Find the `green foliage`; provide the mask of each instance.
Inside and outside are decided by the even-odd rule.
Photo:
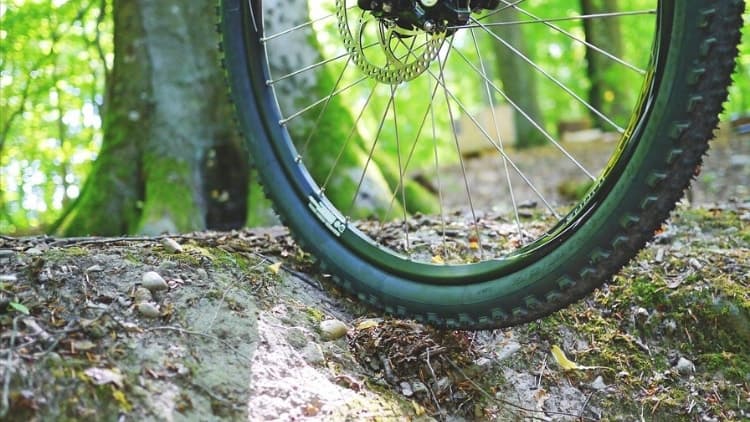
[[[20,303],[13,301],[9,303],[10,308],[11,308],[23,314],[28,315],[30,314],[29,308]]]
[[[729,101],[725,110],[725,118],[737,117],[741,115],[746,115],[750,114],[750,26],[746,24],[750,19],[750,13],[744,14],[745,25],[743,28],[743,36],[738,61],[737,69],[734,76],[734,83],[730,90],[730,94]]]
[[[105,72],[112,60],[111,25],[107,15],[108,2],[64,1],[30,1],[11,0],[0,3],[0,134],[0,233],[21,233],[39,229],[55,220],[67,203],[75,199],[96,155],[101,138],[100,109],[103,105]]]

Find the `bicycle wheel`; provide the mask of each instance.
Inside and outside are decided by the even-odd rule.
[[[449,328],[480,329],[513,325],[537,319],[578,300],[607,281],[645,245],[675,206],[701,162],[727,94],[739,42],[743,1],[632,1],[627,9],[572,13],[565,2],[476,1],[483,8],[464,13],[459,2],[359,2],[351,0],[295,1],[290,2],[221,0],[220,27],[232,98],[255,165],[281,219],[340,285],[364,301],[391,314]],[[592,123],[605,140],[577,144],[555,132],[561,117]],[[561,195],[562,185],[550,182],[563,176],[581,191],[570,200]],[[534,78],[519,95],[515,81],[530,75]],[[467,150],[480,141],[480,158],[468,158]],[[535,138],[546,145],[524,149],[522,142]]]

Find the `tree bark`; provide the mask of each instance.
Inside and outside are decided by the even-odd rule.
[[[213,25],[214,3],[209,0],[195,1],[179,0],[154,2],[147,0],[115,0],[113,8],[115,60],[108,86],[103,121],[104,140],[100,154],[78,200],[57,230],[65,235],[181,232],[205,229],[210,221],[222,220],[222,207],[228,203],[243,205],[229,213],[245,213],[245,197],[227,199],[228,191],[220,188],[240,184],[247,191],[247,162],[233,127],[222,72],[218,65],[215,31]],[[220,155],[242,157],[239,161],[220,165],[226,172],[211,172],[211,166],[218,154],[222,150]],[[235,196],[242,195],[242,190],[233,189]]]

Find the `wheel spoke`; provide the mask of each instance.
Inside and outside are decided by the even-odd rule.
[[[438,150],[437,132],[434,108],[433,106],[435,94],[439,85],[435,82],[432,98],[429,107],[432,131],[432,141],[434,153],[435,171],[435,175],[437,183],[437,188],[441,226],[441,234],[443,249],[447,249],[446,226],[447,226],[444,205],[444,201],[441,176],[439,155]]]
[[[354,137],[358,132],[358,126],[363,117],[366,110],[376,91],[377,86],[374,86],[362,107],[351,129],[343,146],[339,150],[338,154],[325,179],[321,187],[324,192],[331,181],[336,169],[349,145]]]
[[[281,31],[269,36],[261,37],[260,41],[264,43],[275,39],[293,32],[305,29],[317,23],[336,17],[336,13],[332,13],[306,22],[287,29]],[[346,9],[350,10],[358,6],[351,6]],[[252,13],[252,6],[251,8],[250,8]]]
[[[405,161],[403,174],[406,174],[415,152],[416,152],[416,147],[424,129],[428,116],[433,115],[433,136],[435,136],[434,119],[434,110],[433,106],[438,89],[438,85],[435,85],[431,93],[428,107],[418,127],[418,129],[408,155]],[[384,219],[390,214],[393,209],[399,190],[403,191],[404,187],[403,180],[400,180],[398,185],[394,190],[391,195],[388,209],[381,221],[379,232],[381,232],[384,227]]]
[[[485,139],[502,155],[506,158],[515,171],[533,191],[545,205],[548,210],[559,220],[560,216],[557,212],[540,191],[506,153],[492,138],[492,137],[476,118],[470,114],[466,106],[453,94],[445,87],[445,82],[432,72],[428,71],[433,78],[444,88],[450,97],[459,107],[464,114],[470,119],[477,129],[479,129]],[[506,100],[509,100],[506,95],[488,80],[494,90],[504,96]],[[516,105],[516,109],[522,112],[522,110],[519,110]],[[453,128],[455,134],[455,125]],[[463,57],[465,61],[467,59]],[[451,117],[452,120],[452,112]]]
[[[507,159],[505,155],[501,154],[502,163],[511,201],[514,218],[521,243],[524,244],[524,238],[519,213],[509,169]],[[495,133],[498,143],[498,147],[505,152],[504,144],[500,132],[499,122],[496,113],[494,99],[494,95],[485,77],[484,79],[484,85],[489,107],[492,112],[492,122],[495,129]],[[482,74],[486,74],[486,67],[481,55],[481,53],[474,29],[469,30],[481,68]]]
[[[351,57],[349,52],[345,52],[328,59],[323,60],[319,62],[309,65],[295,71],[276,78],[272,79],[266,81],[267,85],[273,85],[290,78],[301,74],[310,71],[314,70],[333,62],[346,58],[351,62]],[[377,45],[377,43],[372,43],[362,48],[365,49],[371,48]]]
[[[387,119],[388,114],[390,110],[392,102],[394,101],[394,94],[392,91],[384,112],[380,120],[376,134],[374,138],[372,146],[370,150],[360,178],[347,213],[347,215],[352,215],[358,197],[363,185],[370,165],[373,160],[375,149],[376,148]]]
[[[503,12],[504,11],[510,8],[515,7],[520,4],[526,1],[524,0],[515,0],[517,1],[509,2],[505,2],[504,1],[505,5],[494,10],[482,16],[480,19],[485,19]]]
[[[408,225],[407,206],[405,191],[404,174],[405,169],[402,163],[401,150],[398,123],[398,115],[396,107],[396,101],[391,101],[394,131],[396,144],[397,160],[399,171],[399,182],[403,215],[403,226],[405,239],[404,249],[409,252],[410,248],[409,231]],[[391,85],[391,98],[395,98],[397,87],[397,85]]]
[[[490,30],[484,25],[476,20],[472,19],[475,23],[491,37],[502,44],[511,51],[530,65],[537,71],[543,75],[592,112],[601,118],[621,134],[625,132],[624,128],[623,128],[614,122],[608,117],[574,92],[567,86],[538,65],[526,55],[496,34]]]
[[[500,1],[513,8],[537,22],[544,24],[552,29],[565,35],[571,39],[592,49],[612,60],[642,75],[646,74],[645,70],[627,62],[620,58],[582,39],[552,23],[541,18],[530,12],[519,7],[515,4],[512,4],[506,0],[500,0]]]
[[[462,53],[458,50],[454,49],[455,53],[459,55],[485,82],[491,86],[493,90],[499,94],[517,111],[544,136],[560,151],[584,173],[594,182],[597,178],[590,172],[568,151],[548,132],[538,123],[532,118],[519,106],[502,90],[496,86],[494,82],[492,81],[479,69]],[[492,141],[490,136],[489,140]]]
[[[318,106],[328,101],[332,98],[338,96],[347,91],[355,87],[364,81],[370,79],[366,76],[363,76],[355,81],[340,89],[318,100],[298,111],[285,118],[280,119],[279,122],[280,125],[284,125],[313,109]]]
[[[538,20],[522,20],[502,22],[498,22],[484,23],[483,25],[487,27],[498,27],[515,25],[536,24],[542,23],[563,22],[578,21],[594,19],[615,18],[628,16],[655,15],[657,11],[654,9],[620,12],[614,12],[591,14],[554,18],[541,18]],[[462,25],[450,26],[447,28],[456,30],[460,29],[479,28],[479,23]],[[475,19],[479,21],[483,20],[487,15]]]
[[[351,62],[351,59],[348,59],[334,85],[328,98],[319,113],[315,121],[314,126],[310,130],[302,148],[302,155],[305,156],[312,138],[317,134],[318,129],[323,118],[327,111],[332,99],[334,98],[333,94],[337,91],[339,86],[342,81],[347,69]]]
[[[441,65],[437,79],[438,84],[443,88],[447,108],[450,119],[450,123],[457,153],[464,182],[464,186],[469,204],[472,217],[473,225],[480,255],[483,256],[483,251],[482,242],[479,230],[477,215],[468,179],[466,167],[461,151],[455,117],[451,105],[450,97],[456,100],[455,95],[450,91],[445,83],[444,66]],[[448,46],[448,52],[453,48],[453,37]],[[447,62],[448,57],[444,58]],[[431,74],[433,73],[428,70]]]

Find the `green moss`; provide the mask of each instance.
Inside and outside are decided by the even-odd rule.
[[[696,363],[704,367],[711,372],[719,372],[729,379],[741,381],[746,380],[750,371],[750,361],[746,360],[749,356],[727,352],[721,352],[717,353],[704,353],[698,356]]]
[[[147,155],[145,159],[145,196],[141,218],[137,225],[137,232],[146,234],[177,233],[182,233],[205,229],[205,223],[201,207],[197,204],[201,195],[195,184],[190,163],[175,159],[170,159],[164,156],[152,157]]]
[[[325,319],[325,315],[323,312],[316,308],[310,307],[306,307],[304,311],[310,320],[315,323],[319,323]]]
[[[278,218],[274,215],[271,202],[266,197],[262,187],[256,182],[250,184],[247,201],[247,208],[246,227],[260,227],[272,225],[278,223]],[[257,174],[254,170],[251,174],[251,180],[258,180]]]
[[[45,252],[45,259],[48,261],[52,261],[74,257],[81,257],[90,256],[92,253],[90,249],[84,247],[74,246],[71,246],[63,248],[53,248]]]
[[[565,199],[572,201],[579,201],[584,198],[584,197],[593,186],[594,182],[590,180],[581,181],[573,180],[566,180],[559,184],[557,188],[558,193]]]
[[[632,283],[631,290],[633,294],[644,307],[649,308],[654,308],[659,306],[668,304],[669,300],[666,294],[663,279],[662,281],[658,275],[654,274],[651,276],[641,276],[636,278]]]

